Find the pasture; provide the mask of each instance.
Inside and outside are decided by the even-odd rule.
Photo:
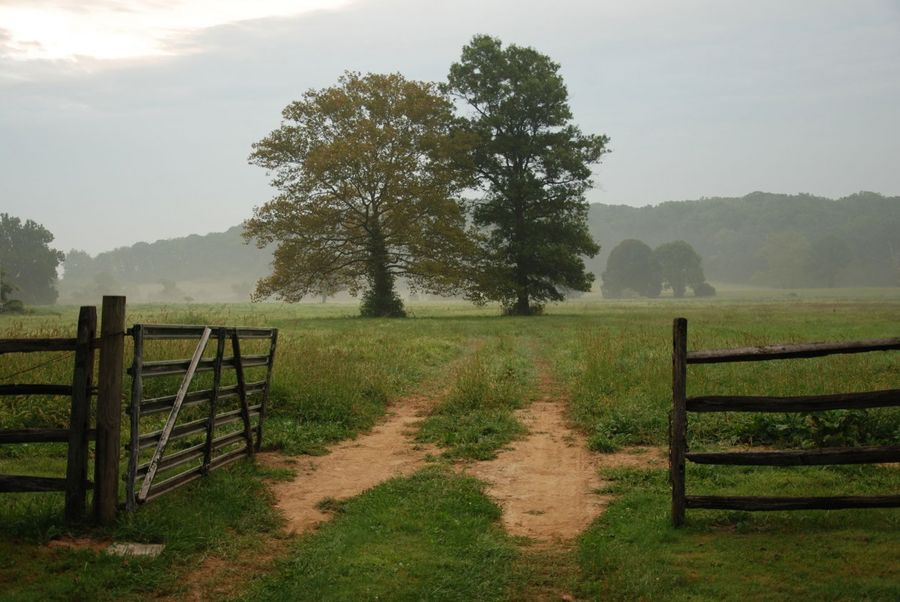
[[[540,317],[500,317],[498,309],[453,302],[410,303],[408,319],[359,319],[355,304],[129,306],[128,322],[276,326],[280,332],[263,458],[239,463],[146,505],[108,529],[71,528],[63,525],[61,494],[0,494],[0,600],[185,598],[290,600],[749,599],[897,600],[900,596],[900,510],[769,512],[689,511],[684,529],[671,528],[665,452],[671,396],[671,321],[677,315],[689,319],[689,349],[900,336],[900,289],[780,291],[726,289],[715,299],[602,300],[588,297],[552,306]],[[558,435],[565,445],[585,447],[596,460],[598,515],[573,538],[542,541],[518,533],[504,521],[502,497],[478,476],[480,462],[503,463],[507,451],[533,436],[528,407],[551,402],[561,409],[568,431]],[[760,447],[799,447],[895,444],[900,440],[900,408],[808,414],[710,414],[691,419],[691,451]],[[900,352],[887,352],[757,364],[690,367],[688,393],[795,395],[900,388]],[[410,469],[348,497],[323,492],[315,507],[327,520],[301,532],[291,529],[282,491],[329,458],[351,453],[348,441],[364,433],[375,433],[411,399],[417,412],[398,430]],[[900,473],[896,465],[789,468],[688,466],[688,484],[695,494],[847,495],[900,493]],[[0,317],[0,337],[72,336],[77,308],[42,308],[29,315]],[[61,426],[68,416],[65,400],[0,398],[0,427]],[[60,474],[66,453],[52,444],[0,446],[0,473]],[[89,542],[110,540],[167,544],[161,556],[150,559],[110,557]],[[56,361],[14,377],[19,382],[65,380],[72,366]],[[3,356],[0,378],[53,360],[46,356]],[[627,461],[639,451],[657,462]]]

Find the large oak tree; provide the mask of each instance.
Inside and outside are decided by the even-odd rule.
[[[587,231],[587,205],[583,193],[591,186],[591,164],[597,163],[607,150],[608,137],[601,135],[585,135],[573,124],[567,90],[559,71],[560,65],[533,49],[514,45],[503,46],[499,39],[479,34],[463,49],[461,59],[450,67],[447,90],[468,105],[467,130],[477,137],[472,156],[485,195],[474,204],[473,219],[486,233],[482,249],[482,266],[473,292],[476,299],[501,301],[512,314],[533,314],[541,302],[564,299],[564,290],[589,291],[594,277],[585,270],[583,256],[593,256],[600,250]]]
[[[402,277],[412,289],[438,293],[459,292],[470,242],[465,233],[466,219],[458,194],[471,183],[465,164],[468,136],[453,127],[453,105],[435,84],[408,80],[398,74],[361,74],[347,72],[334,87],[310,91],[284,109],[282,125],[254,146],[250,161],[269,170],[278,195],[258,209],[245,226],[245,238],[254,239],[260,247],[276,242],[272,274],[258,283],[255,298],[274,296],[291,302],[346,286],[353,294],[363,290],[362,314],[369,316],[403,316],[403,306],[395,290],[395,279]]]

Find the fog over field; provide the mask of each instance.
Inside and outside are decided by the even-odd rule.
[[[401,73],[410,78],[443,81],[461,46],[477,33],[493,34],[506,42],[537,48],[561,64],[576,122],[584,132],[609,134],[611,151],[595,169],[595,188],[587,193],[588,201],[636,206],[703,197],[740,197],[757,190],[840,198],[866,189],[890,196],[900,193],[900,140],[900,8],[893,0],[719,2],[714,0],[614,2],[563,0],[555,3],[463,0],[451,3],[404,0],[268,0],[264,2],[86,1],[6,0],[0,4],[0,211],[41,223],[56,236],[55,247],[97,253],[138,242],[223,231],[240,223],[273,195],[263,169],[246,164],[251,145],[277,126],[281,109],[308,89],[331,85],[344,70]]]
[[[900,0],[0,0],[0,600],[495,601],[900,600]]]

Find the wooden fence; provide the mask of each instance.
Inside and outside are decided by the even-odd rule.
[[[134,338],[134,359],[128,371],[132,377],[132,398],[128,408],[130,425],[125,505],[129,509],[260,449],[277,340],[277,329],[137,324],[126,333]],[[99,338],[97,334],[97,313],[94,307],[81,307],[76,338],[0,339],[0,354],[72,351],[74,355],[71,383],[0,384],[0,396],[54,395],[71,397],[69,428],[61,429],[36,429],[0,430],[0,444],[43,443],[67,443],[67,466],[65,479],[25,475],[0,475],[0,493],[65,491],[65,514],[68,522],[82,521],[86,516],[86,491],[93,488],[93,516],[101,525],[114,522],[119,506],[120,463],[122,454],[122,402],[125,344],[125,297],[104,297]],[[180,341],[198,340],[192,359],[144,361],[147,340]],[[144,399],[144,380],[183,375],[177,391]],[[241,354],[241,341],[248,339],[267,340],[266,353],[257,355]],[[213,372],[210,388],[191,391],[192,378],[201,372]],[[205,410],[205,418],[181,423],[177,422],[184,408]],[[200,433],[205,440],[196,445],[169,450],[171,441],[179,444]],[[95,441],[94,483],[88,480],[89,442]],[[145,432],[148,421],[166,416],[162,429]],[[213,358],[202,357],[208,341],[216,341],[216,351]],[[91,398],[96,395],[96,428],[90,428]],[[222,385],[222,377],[224,371],[234,370],[235,384]],[[96,388],[93,383],[95,351],[99,351],[99,368]],[[249,381],[246,371],[265,370],[265,377]],[[153,450],[148,462],[140,464],[141,450]],[[227,409],[227,401],[236,400],[236,409]],[[231,345],[231,356],[225,356],[226,343]],[[240,429],[223,432],[236,423]]]
[[[837,496],[825,497],[687,496],[685,482],[685,460],[700,464],[781,466],[900,462],[900,445],[889,446],[780,451],[689,453],[687,443],[687,412],[807,412],[831,410],[900,406],[900,389],[843,394],[787,397],[751,396],[705,396],[687,398],[686,393],[687,365],[806,358],[877,351],[900,350],[900,338],[850,342],[802,344],[687,352],[687,319],[677,317],[673,324],[673,409],[670,420],[670,481],[672,489],[672,521],[676,527],[683,524],[686,508],[727,509],[753,511],[782,510],[900,507],[900,495],[868,496]]]
[[[103,523],[115,516],[116,498],[118,489],[117,474],[110,475],[108,467],[113,464],[118,465],[119,450],[118,431],[113,430],[114,443],[109,446],[111,426],[114,430],[120,421],[117,412],[120,405],[122,363],[121,359],[124,331],[124,297],[104,297],[101,336],[96,339],[97,319],[96,307],[81,306],[75,338],[0,339],[0,355],[12,353],[73,352],[72,378],[70,384],[42,383],[0,385],[0,396],[47,395],[71,397],[69,427],[64,429],[35,428],[0,431],[0,444],[47,443],[68,443],[66,477],[59,478],[19,475],[0,475],[0,493],[65,491],[65,516],[68,522],[82,521],[86,515],[86,491],[94,488],[94,516]],[[88,480],[89,443],[96,440],[94,484]],[[99,387],[93,388],[94,351],[100,349]],[[97,392],[97,429],[92,429],[90,423],[91,398]]]
[[[129,409],[130,419],[129,461],[126,477],[126,508],[132,510],[138,505],[174,489],[244,456],[251,455],[260,448],[277,341],[278,329],[136,324],[130,331],[134,341],[134,360],[129,372],[132,378],[132,395]],[[197,341],[193,356],[187,359],[163,359],[145,360],[147,341]],[[180,385],[173,391],[163,384],[149,399],[145,397],[146,380],[181,375]],[[241,341],[248,339],[268,339],[267,353],[255,355],[241,354]],[[212,371],[212,381],[209,387],[190,389],[195,374]],[[264,370],[265,377],[248,382],[246,371],[254,368]],[[230,385],[222,385],[223,373],[234,369],[236,383]],[[202,417],[179,422],[183,409],[193,413],[203,413]],[[211,340],[215,341],[214,357],[203,357],[207,346]],[[160,428],[148,430],[155,421],[157,427],[162,416],[167,417]],[[227,400],[237,401],[235,409],[225,408]],[[231,356],[225,356],[226,344],[231,345]],[[142,458],[142,452],[148,452],[151,456]],[[251,397],[257,397],[257,403],[251,403]],[[170,449],[175,441],[176,450]]]

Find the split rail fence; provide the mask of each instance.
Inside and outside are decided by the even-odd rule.
[[[745,362],[819,357],[835,354],[847,354],[879,351],[900,350],[900,338],[847,342],[802,344],[716,350],[687,351],[687,319],[676,318],[673,325],[673,408],[670,420],[670,481],[672,489],[672,521],[676,527],[683,524],[686,509],[723,509],[753,511],[900,507],[900,495],[807,497],[709,496],[686,496],[685,460],[700,464],[786,466],[887,463],[900,461],[900,445],[829,449],[690,453],[687,444],[688,412],[806,412],[900,406],[900,389],[827,395],[784,397],[756,396],[714,396],[686,397],[687,365],[694,364]]]
[[[71,399],[68,428],[33,428],[0,430],[0,444],[67,443],[66,474],[65,478],[27,475],[0,475],[0,493],[65,491],[65,517],[68,522],[77,522],[86,518],[86,492],[94,489],[93,514],[101,523],[115,515],[118,487],[115,472],[110,473],[110,466],[115,465],[117,469],[119,455],[118,424],[119,399],[115,381],[121,382],[121,352],[124,334],[124,297],[104,297],[100,338],[96,338],[97,314],[95,307],[85,306],[80,308],[75,338],[0,339],[0,354],[20,353],[73,352],[73,367],[71,381],[67,383],[0,384],[0,396],[63,396]],[[94,483],[88,480],[89,444],[96,441]],[[99,383],[96,388],[93,384],[95,353],[99,349]],[[91,428],[91,399],[97,395],[96,428]]]

